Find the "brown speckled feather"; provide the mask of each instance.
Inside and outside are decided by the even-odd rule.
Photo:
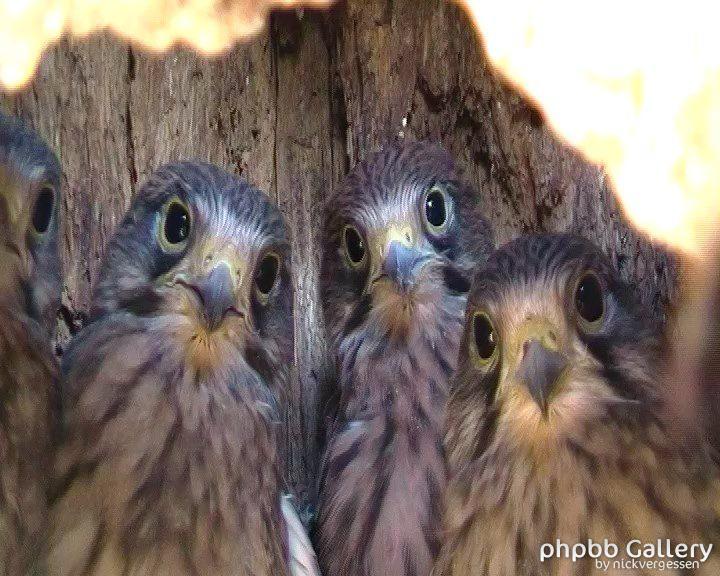
[[[446,439],[450,476],[444,514],[444,542],[435,572],[437,576],[482,576],[620,574],[656,573],[610,566],[608,573],[597,568],[593,559],[539,558],[543,543],[614,542],[622,549],[618,558],[626,558],[625,545],[633,539],[651,543],[668,538],[675,543],[720,545],[718,522],[719,486],[717,472],[705,449],[689,443],[677,443],[664,418],[665,388],[660,377],[657,334],[647,315],[596,247],[573,236],[534,236],[516,240],[492,255],[486,267],[478,270],[469,299],[458,370],[449,400]],[[519,376],[530,340],[549,335],[546,346],[554,346],[568,360],[543,413]],[[589,273],[603,289],[604,312],[597,324],[589,325],[579,317],[578,288]],[[483,332],[473,330],[475,314],[484,314],[493,322],[497,354],[485,362],[478,351]],[[715,551],[695,574],[720,574],[720,558]],[[685,571],[669,567],[663,574],[681,574]]]
[[[93,322],[74,340],[64,359],[65,441],[57,460],[58,485],[52,508],[49,565],[55,576],[144,576],[280,576],[290,574],[289,556],[298,550],[296,521],[288,532],[286,507],[281,504],[283,485],[276,433],[279,412],[293,354],[290,258],[285,226],[279,213],[256,188],[208,164],[184,163],[162,167],[143,187],[108,248],[94,303]]]
[[[159,326],[128,315],[116,315],[90,326],[73,347],[67,382],[69,397],[66,421],[69,437],[58,459],[58,475],[62,482],[52,512],[53,536],[49,564],[58,575],[177,574],[286,574],[280,514],[277,456],[270,422],[262,414],[266,399],[252,396],[252,374],[242,360],[242,350],[231,345],[223,353],[228,361],[209,374],[199,375],[171,345],[173,331],[184,329],[171,321]]]
[[[462,302],[459,298],[451,312],[429,305],[419,316],[417,333],[401,345],[384,344],[369,337],[354,342],[355,361],[344,377],[352,382],[342,400],[344,421],[335,430],[327,450],[322,493],[320,549],[328,574],[427,574],[438,547],[438,509],[446,479],[444,456],[440,435],[449,376],[453,366],[460,329]],[[337,553],[338,548],[347,550],[345,554]]]
[[[322,467],[316,540],[321,567],[327,576],[428,575],[438,548],[439,509],[446,476],[441,432],[449,378],[454,369],[467,290],[466,270],[486,257],[492,243],[491,230],[477,210],[473,191],[459,181],[452,160],[444,149],[424,142],[389,147],[353,170],[339,194],[330,202],[322,269],[326,319],[333,336],[338,368],[338,400]],[[359,231],[368,250],[360,264],[348,261],[343,235],[348,225]],[[431,191],[444,196],[446,222],[432,229],[426,219],[426,200]],[[404,272],[402,262],[417,261]]]
[[[52,454],[55,413],[55,396],[56,368],[49,344],[37,325],[4,306],[0,306],[0,574],[7,576],[24,575],[31,565],[40,560],[47,519],[46,492]]]
[[[22,576],[43,566],[43,548],[47,518],[46,492],[57,429],[57,369],[49,335],[53,327],[60,298],[60,266],[57,251],[58,221],[58,200],[60,196],[60,170],[56,157],[39,138],[19,121],[0,114],[0,576]]]

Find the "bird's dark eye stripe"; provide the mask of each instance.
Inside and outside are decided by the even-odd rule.
[[[32,216],[32,225],[35,231],[40,234],[44,234],[48,229],[50,225],[53,213],[54,201],[54,193],[52,189],[48,187],[44,187],[39,193],[34,206]]]
[[[266,295],[270,293],[276,282],[278,275],[280,263],[277,255],[273,253],[269,253],[263,258],[258,266],[255,278],[255,283],[258,290],[262,295]]]
[[[590,323],[594,323],[600,320],[604,314],[604,297],[602,287],[598,278],[594,273],[586,273],[579,282],[575,294],[575,306],[577,311],[581,318]]]
[[[167,242],[174,245],[184,242],[188,238],[190,231],[190,216],[187,207],[178,201],[171,201],[167,208],[164,227],[164,234]]]

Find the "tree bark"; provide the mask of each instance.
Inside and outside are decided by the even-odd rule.
[[[296,291],[296,362],[286,434],[289,481],[305,502],[312,502],[319,456],[318,407],[332,385],[332,364],[328,352],[317,289],[321,242],[319,226],[329,197],[347,170],[390,139],[429,139],[441,141],[457,158],[502,243],[524,232],[569,230],[588,235],[601,246],[658,320],[663,321],[676,292],[677,260],[639,235],[625,222],[602,170],[588,163],[554,134],[537,108],[495,73],[469,20],[457,5],[441,0],[348,0],[325,12],[286,12],[274,14],[265,33],[217,58],[204,58],[180,47],[163,55],[147,53],[103,33],[84,40],[64,40],[45,54],[34,82],[17,94],[0,95],[11,110],[27,119],[59,154],[63,168],[65,195],[62,210],[62,255],[66,277],[59,326],[58,352],[83,324],[105,245],[140,184],[163,162],[187,158],[207,160],[241,175],[268,193],[278,204],[291,225]]]

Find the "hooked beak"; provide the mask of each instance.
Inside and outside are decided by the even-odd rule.
[[[406,246],[396,241],[391,241],[386,254],[383,264],[383,273],[387,275],[396,282],[398,286],[405,290],[411,287],[413,283],[415,274],[415,267],[421,256],[418,251],[411,247]]]
[[[563,371],[567,364],[566,358],[556,350],[552,349],[539,339],[533,337],[526,340],[523,345],[523,357],[518,370],[518,377],[525,385],[533,398],[545,416],[547,414],[548,400],[556,386]]]
[[[397,241],[393,240],[389,245],[382,266],[382,272],[394,281],[403,291],[407,291],[413,286],[417,276],[417,272],[421,265],[426,259],[424,255],[414,247],[408,246]]]
[[[221,260],[211,270],[209,274],[191,286],[201,301],[204,314],[210,331],[219,327],[227,313],[234,313],[242,317],[245,315],[237,309],[236,302],[235,285],[231,268],[227,262]]]

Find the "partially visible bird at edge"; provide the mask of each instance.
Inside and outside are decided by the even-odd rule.
[[[18,119],[0,113],[0,573],[4,576],[23,576],[34,570],[42,570],[50,470],[58,423],[57,368],[51,342],[61,291],[61,268],[58,254],[59,214],[61,195],[61,170],[56,156],[38,135]]]

